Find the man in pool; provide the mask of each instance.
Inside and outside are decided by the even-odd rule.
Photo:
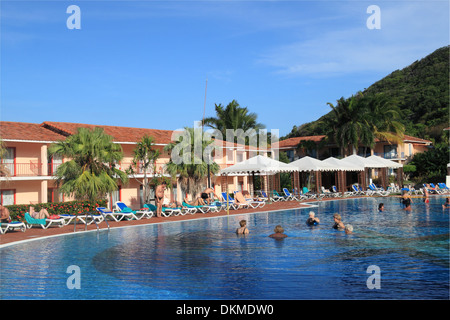
[[[281,225],[277,225],[274,230],[275,233],[269,235],[269,237],[277,239],[282,239],[288,236],[284,234],[284,230]]]
[[[320,223],[320,219],[316,217],[315,218],[315,214],[312,210],[309,214],[309,217],[306,222],[307,224],[307,225],[311,226],[316,225]]]

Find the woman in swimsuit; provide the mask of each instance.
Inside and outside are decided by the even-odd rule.
[[[237,234],[248,234],[249,232],[248,228],[246,226],[246,222],[247,224],[246,220],[242,220],[238,223],[240,224],[240,229],[239,227],[236,231]]]
[[[45,208],[41,208],[41,209],[39,212],[35,211],[34,207],[32,206],[30,206],[29,211],[30,216],[35,219],[42,219],[49,218],[49,214],[47,210]]]
[[[333,217],[335,222],[333,226],[333,228],[340,231],[344,231],[345,230],[345,226],[341,220],[341,216],[340,215],[336,213]]]
[[[411,206],[412,202],[411,197],[407,192],[405,192],[402,197],[402,202],[404,206],[404,210],[409,211],[411,211]]]

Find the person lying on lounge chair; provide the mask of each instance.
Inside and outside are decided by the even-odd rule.
[[[187,195],[184,200],[184,202],[190,205],[195,206],[203,206],[205,205],[205,201],[200,197],[199,197],[192,201],[189,201]]]
[[[29,211],[30,216],[35,219],[42,219],[49,218],[50,216],[48,212],[45,208],[41,208],[41,209],[39,212],[35,211],[34,207],[32,206],[30,206]]]

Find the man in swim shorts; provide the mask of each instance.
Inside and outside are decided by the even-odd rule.
[[[161,184],[156,187],[155,194],[155,203],[157,208],[156,212],[156,216],[159,217],[161,217],[163,203],[164,197],[164,192],[166,188],[166,183],[164,180]]]

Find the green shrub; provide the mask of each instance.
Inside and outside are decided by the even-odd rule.
[[[33,205],[24,204],[4,206],[8,208],[12,220],[24,221],[24,214],[29,211],[29,206],[34,206],[35,211],[39,211],[43,208],[47,209],[48,213],[51,215],[69,214],[74,215],[81,215],[85,214],[89,212],[95,212],[97,207],[107,207],[107,200],[103,199],[102,200],[90,201],[89,200],[81,201],[56,202],[54,203],[41,203]]]

